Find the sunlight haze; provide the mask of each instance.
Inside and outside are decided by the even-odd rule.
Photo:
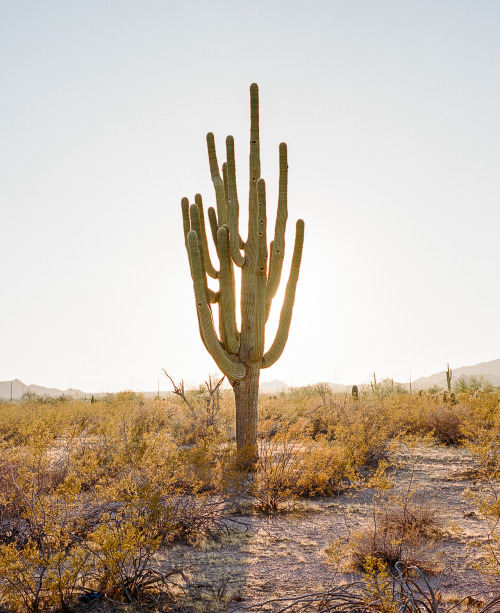
[[[277,198],[279,142],[288,144],[289,182],[286,257],[281,289],[274,302],[266,344],[273,340],[290,265],[296,219],[305,219],[304,252],[288,344],[276,365],[261,372],[261,381],[279,379],[296,386],[322,381],[350,384],[367,382],[372,374],[404,381],[444,370],[499,358],[500,163],[500,3],[492,1],[252,1],[52,1],[3,0],[0,4],[0,202],[2,229],[0,249],[3,295],[0,323],[0,378],[65,389],[71,387],[90,392],[138,390],[171,389],[161,370],[194,386],[218,370],[199,337],[192,284],[182,231],[181,198],[202,194],[206,208],[215,202],[204,137],[212,130],[221,162],[228,133],[235,137],[238,188],[244,238],[248,190],[249,86],[259,84],[262,175],[267,185],[268,227],[274,228]]]

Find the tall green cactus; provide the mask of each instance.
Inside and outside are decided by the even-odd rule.
[[[260,370],[274,364],[282,354],[288,337],[301,260],[304,235],[304,220],[297,220],[293,257],[276,335],[269,349],[265,352],[265,326],[269,316],[272,302],[280,284],[285,248],[285,233],[287,217],[287,187],[288,179],[287,146],[281,142],[279,149],[279,194],[274,236],[268,249],[265,181],[261,178],[260,159],[258,87],[252,83],[250,90],[251,123],[250,132],[250,160],[248,232],[246,242],[241,238],[239,224],[239,203],[236,184],[236,174],[233,136],[228,136],[226,140],[227,162],[222,164],[222,176],[219,168],[213,133],[207,135],[208,154],[211,176],[215,191],[216,208],[208,208],[208,219],[219,262],[218,269],[213,265],[210,257],[201,195],[197,194],[192,205],[187,198],[181,199],[185,241],[194,288],[200,334],[206,348],[232,385],[236,404],[236,434],[238,453],[251,464],[257,456],[257,427],[259,382]],[[237,326],[235,284],[235,267],[241,268],[241,327]],[[218,304],[218,332],[215,327],[212,312],[212,304]],[[219,287],[216,292],[208,287],[208,277],[218,280]]]
[[[446,375],[447,385],[448,390],[451,394],[451,385],[452,375],[452,371],[450,368],[449,364],[448,362],[447,367]]]

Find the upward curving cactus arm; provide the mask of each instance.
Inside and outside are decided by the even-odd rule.
[[[278,289],[281,277],[285,251],[285,233],[288,214],[287,206],[288,172],[287,147],[285,143],[281,143],[279,150],[279,190],[278,207],[275,226],[274,239],[271,243],[270,253],[269,274],[266,292],[266,321],[269,315],[272,301]]]
[[[188,198],[184,197],[181,201],[182,214],[183,220],[183,228],[185,244],[187,250],[187,236],[191,228],[190,223],[189,206],[189,202]]]
[[[217,239],[218,225],[216,212],[214,208],[213,207],[209,207],[207,212],[213,241],[216,246],[217,246]]]
[[[218,272],[212,264],[209,252],[205,224],[203,206],[202,198],[200,194],[195,194],[195,204],[197,205],[199,213],[200,238],[201,242],[203,259],[204,263],[207,273],[210,277],[214,279],[218,278]]]
[[[217,365],[224,374],[233,380],[239,380],[244,378],[246,373],[246,369],[244,365],[238,362],[233,361],[227,351],[222,347],[216,334],[210,309],[206,296],[203,280],[203,273],[197,235],[195,231],[191,230],[188,235],[188,239],[189,259],[190,263],[196,302],[199,325],[202,339],[207,349],[214,359]]]
[[[217,215],[220,225],[227,224],[227,214],[223,180],[220,175],[216,152],[214,136],[213,133],[207,133],[207,144],[211,176],[216,194]]]
[[[228,179],[228,166],[226,161],[222,165],[222,177],[224,189],[224,194],[226,206],[226,209],[228,209],[229,203]]]
[[[280,357],[284,349],[288,337],[295,298],[296,288],[298,280],[303,247],[304,233],[304,224],[303,220],[299,219],[296,224],[296,229],[295,242],[289,279],[286,287],[284,300],[280,316],[279,324],[275,339],[269,350],[264,354],[261,364],[261,368],[267,368],[273,365]]]
[[[236,175],[234,151],[234,140],[232,136],[228,136],[226,140],[227,162],[227,173],[228,195],[227,203],[228,219],[230,231],[230,239],[231,253],[234,263],[241,268],[245,263],[245,258],[240,251],[240,245],[243,243],[239,233],[239,205],[236,184]]]
[[[239,351],[239,342],[236,321],[236,305],[234,275],[229,247],[228,230],[228,226],[222,226],[218,231],[218,251],[221,264],[221,268],[219,277],[220,281],[220,306],[219,315],[222,344],[230,354],[237,355]]]
[[[189,209],[190,217],[190,224],[191,228],[196,234],[198,245],[201,264],[204,287],[205,287],[205,293],[207,290],[206,267],[205,265],[204,254],[202,246],[202,239],[200,217],[200,212],[198,207],[196,204],[192,204]]]
[[[205,294],[209,303],[213,303],[217,301],[216,293],[208,287],[206,266],[202,246],[202,235],[200,217],[200,212],[196,204],[192,204],[189,209],[189,212],[191,228],[195,233],[197,237],[201,268],[202,272],[202,277]]]

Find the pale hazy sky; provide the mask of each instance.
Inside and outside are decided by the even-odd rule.
[[[204,135],[213,130],[221,154],[227,133],[235,136],[240,197],[247,192],[250,83],[260,86],[262,173],[267,182],[270,225],[274,226],[280,140],[289,143],[289,222],[286,253],[292,254],[294,221],[301,216],[307,222],[304,255],[290,337],[282,358],[260,380],[279,378],[295,386],[325,380],[350,384],[366,382],[372,373],[405,381],[445,369],[447,362],[456,367],[500,357],[500,172],[500,2],[471,0],[324,0],[183,1],[155,0],[0,0],[0,267],[1,271],[0,380],[19,378],[29,384],[98,391],[155,389],[160,377],[162,390],[170,388],[161,370],[195,385],[217,370],[199,338],[191,280],[183,243],[180,198],[201,192],[207,205],[214,202]]]

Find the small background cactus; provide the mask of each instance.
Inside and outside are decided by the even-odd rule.
[[[447,385],[448,391],[451,393],[452,370],[451,371],[450,367],[448,362],[447,367],[446,375]]]

